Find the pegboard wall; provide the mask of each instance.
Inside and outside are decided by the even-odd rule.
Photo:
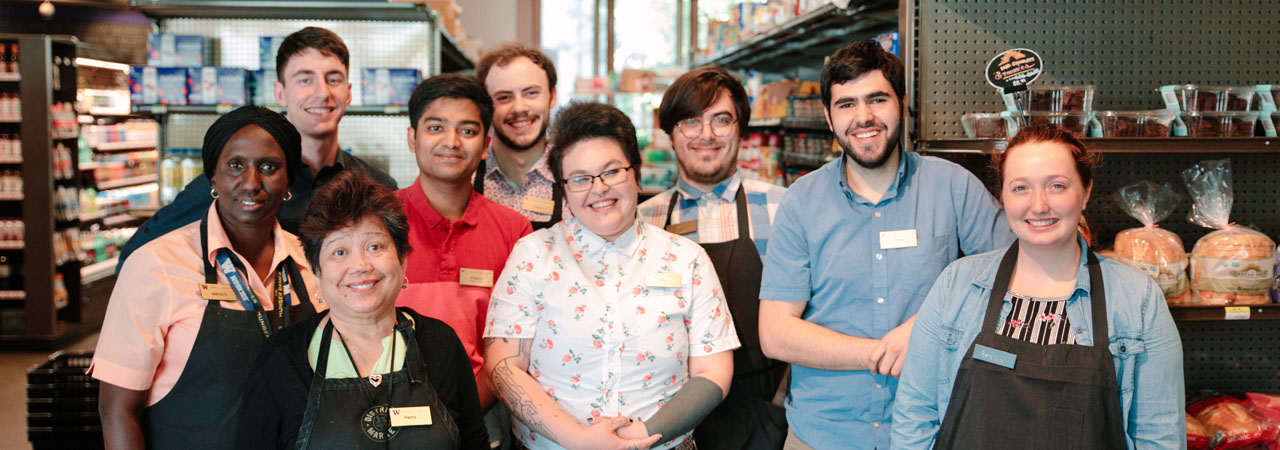
[[[986,63],[999,52],[1011,48],[1031,48],[1045,59],[1045,71],[1035,83],[1039,85],[1095,85],[1094,110],[1137,110],[1163,107],[1156,90],[1159,86],[1178,83],[1245,85],[1280,82],[1280,2],[1272,0],[1034,0],[1017,1],[981,0],[902,0],[913,9],[916,23],[914,55],[918,137],[924,140],[965,138],[959,117],[970,112],[997,112],[1005,109],[997,92],[984,79]]]
[[[407,137],[408,117],[404,115],[380,116],[346,115],[339,124],[339,149],[350,151],[367,162],[388,172],[400,187],[410,186],[419,173],[415,157],[407,148]],[[219,116],[207,114],[170,114],[165,126],[165,148],[201,148],[205,132]]]
[[[1182,337],[1184,350],[1184,374],[1187,393],[1208,389],[1224,392],[1249,392],[1280,393],[1280,334],[1274,332],[1280,325],[1273,321],[1222,321],[1218,322],[1179,322],[1177,326]]]

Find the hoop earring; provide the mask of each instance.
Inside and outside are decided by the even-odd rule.
[[[211,188],[210,192],[210,196],[214,199],[218,199],[220,197],[219,196],[218,192],[214,189]]]
[[[292,199],[293,197],[291,191],[292,190],[288,191],[287,191],[285,197],[284,195],[283,201],[287,201],[286,202]]]

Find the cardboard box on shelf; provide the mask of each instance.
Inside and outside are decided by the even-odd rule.
[[[188,105],[244,105],[247,101],[247,78],[245,69],[225,67],[186,68],[187,75]]]
[[[277,80],[276,70],[272,69],[261,69],[249,72],[250,98],[251,104],[262,106],[272,106],[276,105],[274,94],[274,84]]]
[[[177,67],[132,66],[130,72],[130,82],[131,104],[138,105],[170,105],[181,106],[187,104],[187,74],[185,68]]]
[[[761,88],[761,92],[752,105],[752,119],[766,119],[787,117],[787,110],[788,98],[796,93],[804,83],[798,80],[782,80],[765,84]]]
[[[152,66],[177,67],[200,67],[206,64],[206,55],[211,48],[208,44],[208,39],[203,36],[164,34],[147,34],[147,65]]]
[[[658,76],[655,72],[648,70],[628,69],[624,69],[620,76],[617,88],[619,92],[641,93],[654,91],[654,85],[653,80]]]
[[[276,67],[276,57],[279,47],[285,38],[285,36],[263,36],[259,38],[259,69],[270,69],[274,70]]]
[[[361,89],[363,105],[407,105],[410,96],[420,80],[420,70],[411,68],[364,68],[362,72]]]

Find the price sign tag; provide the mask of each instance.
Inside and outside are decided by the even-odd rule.
[[[150,112],[153,114],[167,114],[167,105],[152,105],[150,108]]]
[[[1043,73],[1044,67],[1043,59],[1035,51],[1024,48],[1015,48],[1000,53],[990,60],[986,69],[986,77],[989,84],[1005,93],[1011,93],[1024,89]]]
[[[227,104],[220,104],[215,106],[215,112],[219,114],[225,114],[231,112],[234,106]]]
[[[1250,319],[1251,312],[1251,308],[1246,306],[1229,306],[1224,308],[1225,310],[1225,320],[1246,320]]]
[[[387,114],[399,114],[400,112],[400,107],[396,105],[388,105],[384,107],[384,113]]]

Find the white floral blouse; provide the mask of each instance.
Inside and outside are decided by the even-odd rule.
[[[611,244],[570,218],[519,240],[493,290],[484,338],[534,339],[528,371],[554,400],[585,425],[590,417],[621,415],[642,420],[651,416],[669,400],[689,378],[688,358],[733,350],[740,345],[716,274],[704,250],[692,241],[639,221]],[[562,448],[513,418],[514,432],[530,450]],[[655,448],[673,448],[687,439],[687,435]]]

